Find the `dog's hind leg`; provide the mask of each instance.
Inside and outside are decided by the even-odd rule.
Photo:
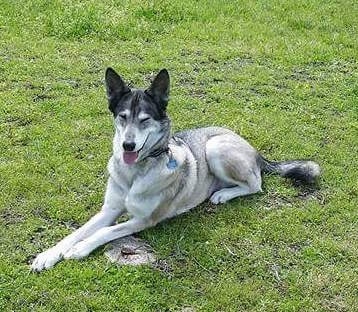
[[[260,169],[257,163],[257,153],[245,140],[238,136],[229,134],[216,136],[206,142],[206,156],[210,170],[214,176],[226,186],[212,194],[210,200],[215,204],[223,203],[236,197],[253,194],[261,191],[261,174]]]
[[[244,196],[256,193],[260,191],[261,190],[256,190],[252,189],[247,185],[243,184],[239,186],[230,187],[219,190],[212,194],[211,198],[210,196],[210,201],[215,204],[224,203],[232,199],[240,196]]]

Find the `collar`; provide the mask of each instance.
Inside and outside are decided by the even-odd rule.
[[[146,158],[150,158],[148,157],[154,158],[158,157],[164,153],[165,153],[168,155],[169,159],[167,165],[166,163],[167,168],[172,170],[176,169],[178,165],[176,160],[175,160],[169,147],[167,145],[166,147],[162,147],[155,150],[149,154]]]
[[[159,156],[164,153],[168,153],[169,151],[169,147],[162,147],[160,148],[159,148],[151,152],[147,157],[150,157],[154,158]]]

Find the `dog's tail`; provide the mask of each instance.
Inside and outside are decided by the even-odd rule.
[[[278,174],[283,177],[308,184],[314,183],[320,175],[321,171],[320,166],[316,162],[309,160],[301,160],[283,161],[279,162],[269,161],[260,155],[258,157],[261,170],[265,173],[274,173]]]

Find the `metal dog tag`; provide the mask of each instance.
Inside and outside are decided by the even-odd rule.
[[[173,170],[177,167],[177,161],[175,159],[171,158],[170,158],[167,164],[167,168]]]

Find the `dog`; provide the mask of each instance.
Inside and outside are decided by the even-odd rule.
[[[316,162],[309,160],[298,160],[278,162],[269,161],[262,156],[244,139],[229,129],[217,127],[208,127],[184,131],[171,136],[170,131],[170,120],[167,114],[167,107],[169,98],[170,78],[166,68],[160,71],[147,89],[131,89],[112,68],[107,68],[105,76],[105,80],[109,109],[113,115],[115,131],[113,142],[113,153],[108,164],[109,175],[102,209],[84,225],[62,240],[53,247],[37,255],[31,266],[32,270],[37,272],[50,268],[63,259],[80,259],[87,256],[98,247],[118,238],[127,236],[153,226],[164,220],[186,212],[208,199],[215,204],[224,203],[236,197],[262,192],[262,173],[275,173],[288,178],[306,183],[313,183],[320,176],[320,167]],[[124,222],[115,225],[115,220],[126,211],[131,218]]]

